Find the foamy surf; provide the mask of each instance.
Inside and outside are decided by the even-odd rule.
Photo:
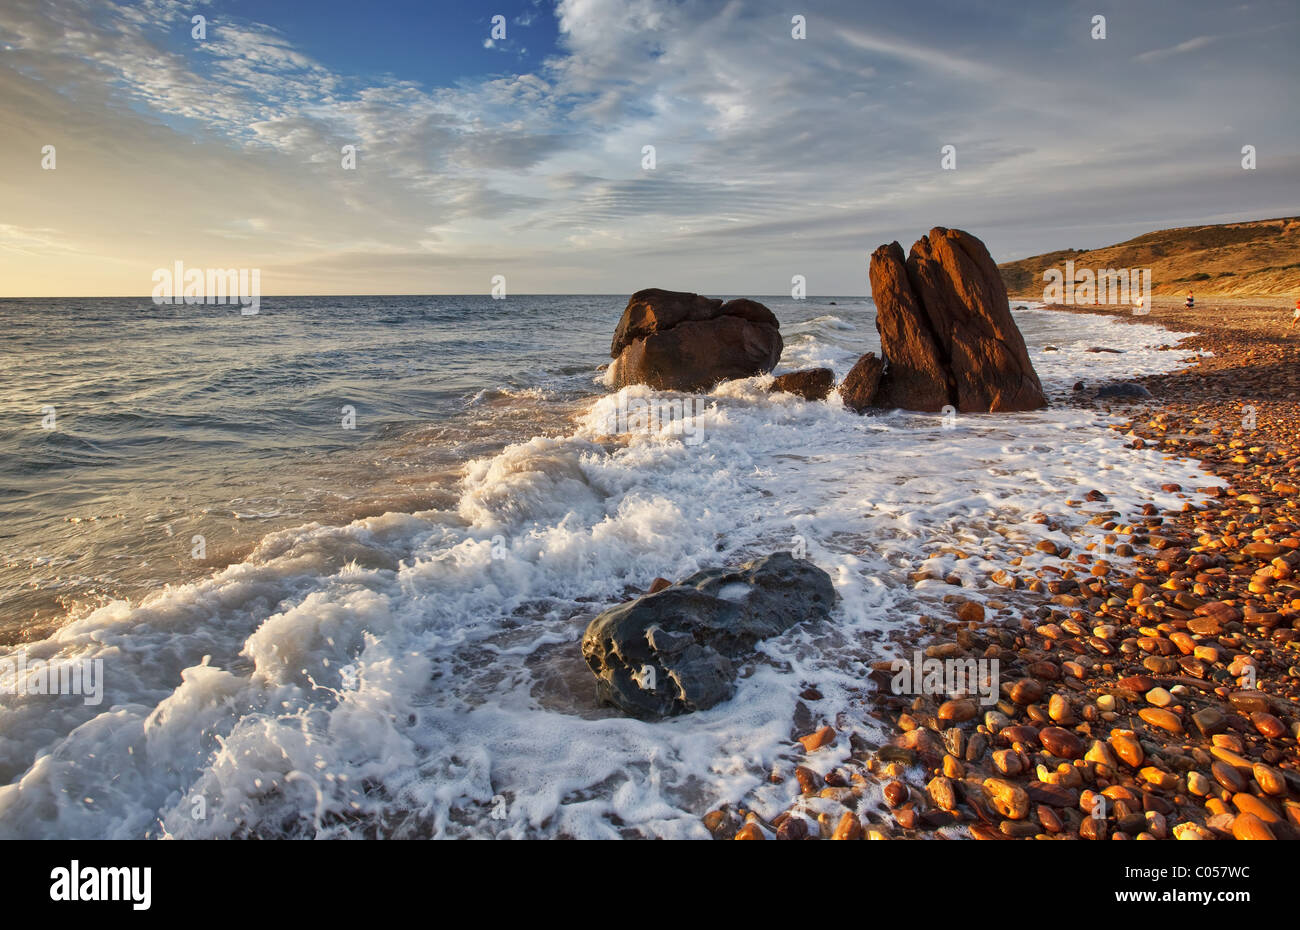
[[[668,427],[611,435],[620,406],[655,393],[634,387],[594,400],[567,435],[534,437],[467,464],[455,500],[444,509],[368,517],[343,526],[308,525],[266,535],[248,558],[198,582],[163,589],[142,603],[111,602],[25,649],[28,657],[103,659],[104,701],[92,708],[75,696],[5,695],[0,703],[0,835],[15,837],[460,836],[705,837],[701,812],[742,798],[767,815],[788,807],[787,787],[767,783],[772,767],[790,764],[793,709],[809,683],[825,696],[817,711],[867,740],[881,740],[861,719],[868,665],[890,653],[889,631],[909,628],[951,588],[935,580],[912,585],[910,572],[964,573],[970,584],[1016,555],[1035,565],[1034,541],[1065,536],[1033,519],[1038,513],[1081,531],[1089,510],[1064,503],[1100,487],[1114,510],[1177,504],[1161,483],[1212,484],[1190,466],[1126,447],[1095,412],[1064,407],[1011,416],[962,416],[948,429],[941,417],[898,412],[860,418],[839,405],[766,392],[766,378],[724,384],[688,411],[694,444]],[[655,723],[627,719],[595,704],[593,682],[577,651],[580,634],[594,614],[651,583],[791,547],[797,539],[835,582],[840,599],[829,623],[801,627],[765,643],[743,670],[735,699],[704,712]],[[1098,381],[1171,370],[1188,354],[1154,349],[1172,336],[1154,327],[1032,310],[1016,314],[1048,392],[1062,397],[1076,380]],[[791,328],[782,369],[829,363],[840,376],[875,337],[826,314]],[[816,760],[828,768],[849,753],[844,739]],[[943,552],[958,544],[973,555],[959,564]],[[1121,355],[1087,353],[1096,344],[1124,350]]]

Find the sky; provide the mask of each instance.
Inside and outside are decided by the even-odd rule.
[[[788,293],[797,274],[813,295],[866,294],[868,255],[883,242],[910,244],[935,225],[963,228],[983,239],[999,262],[1062,248],[1094,248],[1160,228],[1300,214],[1300,7],[1292,0],[1242,3],[1152,0],[1023,4],[974,0],[875,3],[868,0],[528,0],[359,2],[2,0],[0,21],[0,296],[148,296],[159,268],[259,268],[262,294],[486,294],[499,274],[510,293],[627,293],[651,286],[721,295]],[[1241,165],[1246,145],[1255,146],[1255,169]],[[345,167],[344,146],[356,146],[354,167]]]

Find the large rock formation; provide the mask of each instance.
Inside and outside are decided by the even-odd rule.
[[[830,576],[810,562],[781,551],[742,566],[739,570],[705,570],[651,594],[607,610],[591,621],[582,640],[582,654],[597,678],[597,696],[636,717],[655,718],[706,709],[731,697],[735,690],[733,661],[750,654],[759,639],[783,632],[801,621],[826,618],[835,596]]]
[[[953,391],[948,369],[939,351],[928,314],[911,286],[901,244],[894,242],[878,248],[871,257],[869,273],[873,300],[877,309],[876,325],[880,335],[882,352],[888,371],[871,402],[876,406],[927,411],[937,411],[952,402]]]
[[[632,384],[646,384],[659,390],[704,391],[721,381],[752,376],[773,370],[784,348],[776,316],[762,304],[743,298],[724,302],[695,294],[654,288],[640,291],[631,296],[614,334],[611,349],[612,363],[608,381],[617,388]]]
[[[871,256],[870,277],[886,367],[872,405],[936,412],[948,404],[965,413],[1031,410],[1046,406],[1047,401],[1021,335],[1011,315],[1002,277],[982,241],[966,232],[936,227],[914,244],[906,261],[898,242],[879,247]]]

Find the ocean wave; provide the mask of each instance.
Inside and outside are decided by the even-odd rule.
[[[841,330],[851,330],[856,328],[853,324],[834,314],[825,314],[807,320],[798,325],[811,326],[815,325],[826,329]]]
[[[832,713],[859,702],[868,665],[889,652],[888,632],[912,626],[946,586],[907,581],[910,572],[975,573],[1019,556],[1029,568],[1049,558],[1032,544],[1050,534],[1038,515],[1081,529],[1091,514],[1065,505],[1076,489],[1103,487],[1113,508],[1175,505],[1162,482],[1210,483],[1191,467],[1124,446],[1095,412],[1064,408],[1011,416],[960,416],[952,429],[938,416],[893,412],[858,417],[839,403],[766,392],[766,378],[725,383],[673,422],[627,424],[620,414],[633,400],[671,402],[675,397],[632,386],[591,401],[566,435],[531,437],[468,463],[447,507],[366,517],[342,526],[314,524],[270,532],[244,560],[193,583],[165,587],[139,603],[107,603],[24,649],[29,657],[104,660],[104,702],[91,707],[78,695],[4,695],[0,704],[0,837],[464,836],[703,837],[702,810],[746,797],[771,814],[788,802],[766,777],[772,766],[790,763],[791,714],[801,690],[814,682]],[[599,705],[576,645],[587,622],[607,605],[667,578],[792,547],[797,540],[834,580],[840,599],[830,622],[803,626],[770,641],[743,668],[736,698],[708,711],[657,723],[626,719]],[[1021,323],[1034,346],[1049,332],[1061,352],[1034,355],[1046,383],[1063,391],[1071,378],[1145,374],[1176,366],[1186,353],[1152,351],[1169,334],[1100,318],[1022,311]],[[1123,355],[1088,355],[1087,344],[1121,347]],[[853,353],[827,350],[842,375]],[[971,553],[960,565],[944,551],[957,545]],[[847,749],[833,748],[822,762],[833,765]]]

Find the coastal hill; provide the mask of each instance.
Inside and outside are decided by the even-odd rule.
[[[1044,287],[1043,271],[1053,267],[1064,272],[1066,262],[1072,260],[1077,273],[1083,269],[1151,268],[1153,294],[1181,294],[1191,289],[1198,296],[1215,297],[1300,296],[1300,217],[1282,218],[1168,229],[1151,232],[1121,243],[1092,250],[1065,249],[998,265],[1010,296],[1040,298]]]

